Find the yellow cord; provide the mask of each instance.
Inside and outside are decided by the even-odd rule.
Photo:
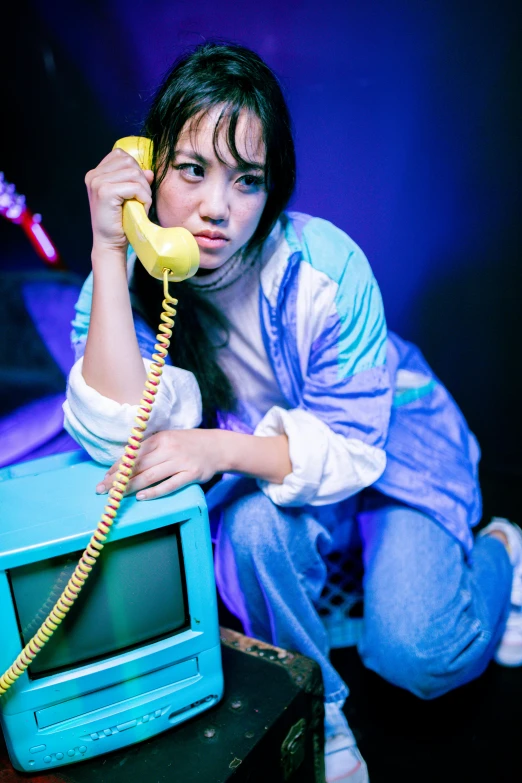
[[[74,603],[93,568],[103,548],[117,514],[127,485],[132,477],[136,459],[142,442],[158,389],[163,368],[170,344],[176,311],[171,305],[177,305],[177,300],[170,296],[168,289],[169,270],[163,269],[163,288],[164,294],[163,307],[155,351],[135,420],[136,424],[132,430],[116,475],[108,494],[109,498],[96,530],[61,595],[51,611],[38,630],[13,663],[0,678],[0,696],[4,694],[25,670],[51,637]]]

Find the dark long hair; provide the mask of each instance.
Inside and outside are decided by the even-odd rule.
[[[289,112],[279,84],[273,73],[257,54],[244,47],[228,43],[210,42],[201,45],[175,62],[156,94],[141,133],[152,140],[154,149],[153,168],[156,174],[152,188],[153,200],[150,217],[155,220],[155,195],[173,160],[180,133],[190,120],[197,122],[215,107],[221,107],[221,112],[214,131],[214,147],[217,158],[221,160],[217,147],[218,135],[223,127],[229,151],[238,164],[244,164],[236,145],[237,124],[242,109],[254,113],[260,119],[266,154],[265,182],[267,191],[267,200],[256,230],[243,251],[250,254],[261,247],[290,199],[295,185],[295,154]],[[193,372],[201,390],[203,406],[203,422],[205,426],[215,426],[217,411],[231,411],[234,406],[234,395],[229,381],[217,363],[217,347],[208,336],[209,325],[218,328],[212,332],[227,335],[227,324],[223,316],[190,285],[178,284],[173,292],[179,302],[174,336],[169,353],[175,365]],[[145,273],[139,263],[136,267],[135,288],[150,324],[157,325],[161,284]]]

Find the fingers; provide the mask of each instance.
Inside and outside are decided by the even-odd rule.
[[[165,496],[193,482],[194,480],[189,472],[185,471],[181,471],[168,479],[145,490],[140,490],[136,496],[138,500],[149,500]]]
[[[138,492],[140,499],[148,499],[166,494],[186,484],[201,480],[202,472],[182,447],[184,440],[182,433],[176,432],[160,432],[152,435],[143,442],[133,467],[133,475],[126,488],[125,494]],[[96,487],[97,494],[108,492],[115,478],[121,463],[121,458],[111,466],[104,478]],[[161,487],[160,494],[156,494],[156,488],[150,485],[157,485]],[[172,481],[172,483],[167,486],[165,480]],[[141,493],[146,489],[146,493],[144,497]]]
[[[100,264],[100,258],[105,256],[105,250],[117,250],[121,258],[121,249],[126,247],[127,239],[124,233],[122,223],[122,209],[124,201],[134,199],[142,203],[147,213],[152,203],[151,183],[153,178],[152,172],[145,173],[131,156],[122,150],[114,150],[94,169],[88,172],[85,178],[90,205],[93,236],[93,246],[102,251],[96,254],[96,265]]]
[[[98,190],[97,194],[100,200],[111,206],[116,206],[120,207],[125,200],[136,199],[145,206],[150,206],[151,200],[151,196],[150,189],[139,182],[130,182],[112,183],[102,182]]]
[[[137,467],[133,477],[127,486],[126,494],[131,494],[157,483],[176,474],[176,468],[171,461],[166,461],[147,468],[142,467],[144,466]]]
[[[118,470],[121,463],[121,458],[111,466],[105,475],[103,480],[97,484],[96,489],[96,494],[102,494],[108,491],[112,484],[116,476]]]
[[[86,174],[85,179],[90,198],[97,197],[101,199],[112,199],[115,195],[119,196],[118,200],[121,204],[122,199],[136,198],[146,205],[150,204],[151,197],[150,186],[154,178],[153,172],[149,170],[144,171],[132,156],[120,149],[115,149],[104,158],[97,167]],[[128,188],[124,191],[121,187],[111,187],[117,183],[136,183],[136,191]]]
[[[137,162],[129,155],[119,150],[115,150],[108,155],[93,169],[87,172],[85,179],[85,183],[90,189],[93,179],[99,176],[110,176],[121,169],[128,169],[137,171],[141,171]]]
[[[160,480],[173,473],[172,463],[170,467],[170,472],[164,472],[165,468],[158,470],[156,478],[155,469],[166,463],[164,461],[158,464],[157,458],[151,458],[151,454],[157,449],[158,439],[153,435],[142,443],[139,455],[134,464],[133,469],[133,477],[127,488],[126,494],[134,491],[146,485],[141,478],[139,487],[134,483],[139,476],[143,476],[147,471],[147,477],[148,483],[153,483]],[[96,487],[96,492],[101,495],[110,489],[122,462],[122,459],[118,459],[108,470],[103,479]]]
[[[150,185],[142,170],[138,168],[125,167],[111,172],[97,172],[90,178],[89,185],[90,198],[95,197],[103,201],[115,201],[119,204],[123,199],[136,198],[143,203],[150,201],[151,197]]]
[[[108,173],[119,169],[123,167],[130,166],[138,170],[142,170],[138,163],[130,154],[119,148],[117,148],[104,157],[94,169],[88,172],[86,178],[93,174],[95,172],[101,172]]]
[[[195,478],[191,472],[186,470],[181,471],[172,475],[172,466],[167,463],[164,463],[139,473],[127,485],[124,495],[135,493],[138,500],[148,500],[166,495],[190,483],[194,483]],[[115,473],[109,479],[108,475],[105,480],[96,487],[96,491],[100,494],[108,491],[114,479]]]

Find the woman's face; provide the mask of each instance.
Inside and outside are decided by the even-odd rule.
[[[217,107],[200,119],[199,126],[191,130],[188,122],[178,140],[174,158],[157,192],[156,207],[159,224],[165,227],[181,226],[193,233],[200,250],[200,267],[204,269],[217,269],[252,238],[260,219],[267,199],[264,174],[266,159],[261,122],[257,116],[244,110],[239,115],[235,137],[238,154],[249,166],[239,168],[227,145],[227,122],[219,132],[216,145],[220,158],[225,162],[220,162],[214,149],[214,131],[222,107]]]

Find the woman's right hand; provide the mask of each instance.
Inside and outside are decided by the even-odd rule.
[[[134,198],[142,202],[148,214],[151,203],[151,184],[155,175],[149,170],[142,170],[132,156],[120,149],[115,149],[106,156],[95,169],[88,172],[85,178],[89,199],[93,236],[93,256],[108,253],[123,254],[127,246],[127,239],[123,231],[122,220],[122,206],[124,201]]]

